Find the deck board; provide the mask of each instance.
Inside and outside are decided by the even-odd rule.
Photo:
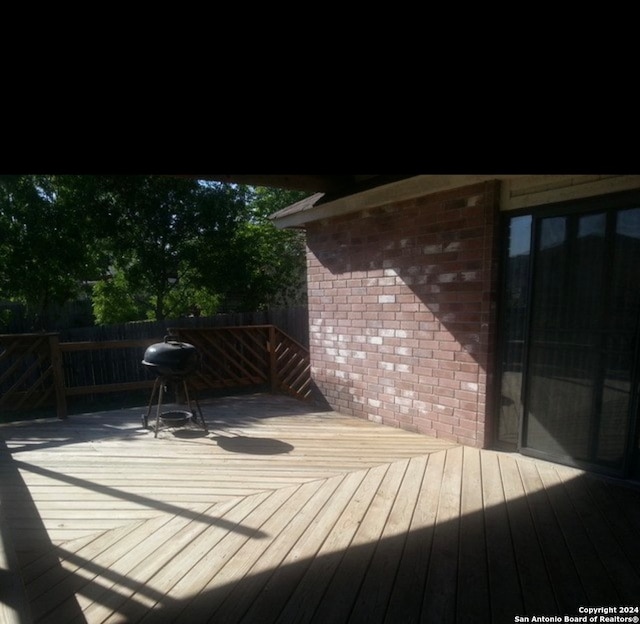
[[[354,599],[358,594],[385,527],[394,502],[407,468],[408,460],[392,463],[376,487],[376,492],[358,526],[354,536],[324,594],[322,600],[315,610],[310,621],[315,623],[348,621],[352,611]]]
[[[579,581],[584,589],[586,595],[585,602],[589,604],[604,604],[608,596],[615,595],[615,589],[608,576],[606,570],[596,552],[582,523],[575,522],[575,510],[565,504],[567,493],[557,472],[552,465],[538,465],[538,471],[542,480],[565,543],[570,554],[568,560],[572,565],[573,570],[579,572],[580,576]]]
[[[564,613],[571,613],[575,605],[585,605],[588,601],[573,561],[549,500],[547,491],[543,484],[537,469],[537,465],[532,462],[523,462],[519,465],[520,473],[533,522],[536,528],[536,532],[539,544],[555,595],[559,610]]]
[[[570,468],[516,455],[475,449],[328,412],[319,412],[287,397],[249,396],[216,400],[203,406],[211,434],[191,430],[161,431],[158,438],[140,427],[140,414],[135,409],[70,417],[69,423],[51,420],[0,425],[0,471],[2,534],[16,552],[10,568],[23,583],[33,623],[222,622],[226,624],[319,623],[513,622],[516,615],[576,615],[577,606],[636,605],[640,591],[640,494],[638,490]]]
[[[534,517],[531,512],[530,504],[519,468],[519,464],[508,458],[500,457],[500,466],[510,530],[514,545],[518,572],[525,610],[525,612],[534,612],[537,608],[541,614],[559,612],[555,594],[555,589],[550,578]]]
[[[470,449],[464,449],[462,471],[459,538],[459,559],[457,563],[457,585],[456,618],[459,622],[484,624],[485,613],[490,612],[488,575],[482,488],[482,474],[480,464],[480,454]]]
[[[358,592],[350,617],[350,621],[366,624],[374,624],[383,622],[395,580],[406,539],[406,531],[413,518],[428,457],[412,458],[409,462],[391,509],[384,526],[380,538],[375,545],[375,552],[366,570],[366,574]]]
[[[359,471],[329,479],[329,483],[336,488],[317,514],[307,517],[307,527],[298,536],[294,535],[293,544],[289,539],[289,534],[284,536],[288,543],[288,553],[275,569],[258,576],[257,580],[262,586],[262,590],[252,603],[246,603],[246,612],[239,621],[248,623],[260,621],[275,622],[285,609],[289,599],[294,593],[299,583],[315,559],[327,536],[336,524],[349,503],[359,490],[367,471]],[[240,589],[238,599],[242,601],[242,593]]]
[[[316,554],[305,574],[289,599],[284,610],[277,621],[290,622],[310,622],[317,610],[344,557],[348,554],[351,559],[354,551],[349,548],[356,535],[375,496],[382,480],[389,469],[389,465],[380,465],[367,471],[359,487],[334,525],[324,529],[328,534],[324,542]],[[358,554],[356,543],[354,554]]]
[[[429,562],[425,592],[425,601],[422,612],[421,622],[452,622],[456,619],[457,578],[459,547],[459,535],[462,465],[463,447],[458,447],[447,452],[443,471],[434,530],[432,547]]]
[[[445,457],[445,453],[436,453],[429,456],[421,482],[420,491],[407,533],[406,539],[384,620],[389,624],[396,622],[420,622],[425,596],[425,586],[430,557],[437,510],[437,504],[440,494]]]
[[[227,593],[219,608],[211,611],[210,617],[215,621],[239,621],[251,607],[257,608],[256,621],[260,620],[262,607],[258,605],[259,598],[268,592],[268,586],[274,569],[278,568],[290,553],[292,545],[302,538],[315,518],[329,501],[342,481],[340,477],[320,481],[309,499],[300,507],[300,511],[293,515],[284,508],[278,511],[284,516],[285,525],[266,548],[262,556],[256,559],[250,569],[247,570],[242,583],[236,583]],[[279,584],[278,594],[282,592],[282,584]]]
[[[526,614],[522,586],[518,569],[515,546],[518,539],[518,532],[511,529],[508,507],[506,503],[507,497],[500,467],[500,457],[494,453],[482,453],[480,457],[486,554],[487,554],[487,574],[489,586],[488,596],[491,613],[497,622],[507,621],[516,614]]]
[[[567,489],[578,514],[607,573],[608,579],[616,590],[621,604],[637,605],[640,594],[640,559],[638,545],[638,525],[636,525],[635,538],[631,535],[633,525],[625,521],[625,513],[615,504],[615,496],[623,496],[616,488],[611,488],[601,481],[593,479],[567,482]],[[637,511],[640,507],[636,504],[631,506],[627,499],[622,505],[623,509]]]

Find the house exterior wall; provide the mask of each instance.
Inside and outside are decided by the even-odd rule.
[[[488,446],[489,438],[496,327],[495,305],[497,288],[497,236],[500,190],[497,181],[478,184],[307,224],[307,255],[311,366],[316,389],[334,410],[370,420],[478,447]]]

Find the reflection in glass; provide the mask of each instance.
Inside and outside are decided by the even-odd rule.
[[[524,364],[524,344],[526,333],[526,318],[529,301],[529,281],[532,217],[528,215],[511,219],[509,225],[508,257],[506,263],[503,304],[502,341],[502,363],[501,392],[497,438],[499,442],[516,446],[518,439],[518,429],[522,413],[522,379]]]
[[[619,471],[623,469],[629,425],[629,413],[634,339],[640,307],[640,209],[633,209],[610,214],[572,215],[539,219],[536,249],[529,343],[528,379],[523,438],[523,447],[561,459],[598,464]]]
[[[585,217],[569,216],[541,219],[540,232],[536,260],[532,309],[531,349],[526,427],[524,446],[562,457],[585,459],[589,456],[590,419],[594,400],[593,380],[598,366],[594,351],[597,339],[594,325],[599,319],[598,307],[602,302],[604,238],[606,222],[604,213]]]
[[[600,462],[621,462],[624,458],[629,425],[629,414],[632,395],[632,379],[634,359],[634,346],[638,338],[638,322],[640,311],[640,208],[619,211],[616,216],[615,242],[610,283],[609,312],[606,330],[606,338],[603,348],[603,386],[601,412],[598,429],[596,456]]]

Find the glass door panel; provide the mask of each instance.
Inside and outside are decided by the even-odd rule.
[[[525,346],[527,335],[527,320],[529,301],[529,283],[531,248],[531,214],[510,219],[507,233],[508,241],[508,251],[502,300],[501,365],[500,403],[496,439],[499,445],[515,451],[519,440],[519,430],[522,421],[523,389],[523,378],[525,367]]]
[[[525,405],[521,436],[521,448],[562,462],[599,465],[613,472],[623,472],[628,458],[633,406],[638,322],[640,307],[640,209],[590,213],[539,218],[535,224],[535,245],[533,257],[533,286],[530,306],[529,347],[525,388]]]
[[[617,464],[625,461],[625,454],[631,462],[634,449],[637,455],[637,431],[633,430],[637,422],[638,406],[637,402],[638,376],[638,351],[640,311],[640,208],[617,211],[615,218],[615,229],[610,278],[610,296],[604,350],[602,413],[600,418],[596,456],[596,461]],[[632,444],[635,436],[636,444]]]
[[[598,353],[600,337],[598,331],[603,295],[603,261],[606,220],[604,213],[594,215],[553,217],[539,220],[532,305],[527,416],[522,446],[557,456],[585,460],[589,457],[594,402],[597,394],[596,379],[599,363]]]

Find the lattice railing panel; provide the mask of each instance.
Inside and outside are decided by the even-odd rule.
[[[232,387],[269,384],[273,390],[281,391],[302,399],[310,398],[311,389],[309,351],[275,326],[254,326],[209,328],[182,328],[170,329],[171,333],[183,341],[194,345],[201,355],[201,365],[194,377],[194,382],[200,389]]]
[[[58,338],[57,334],[42,334],[0,335],[0,410],[18,410],[35,409],[46,405],[57,404],[58,414],[61,418],[66,415]]]

